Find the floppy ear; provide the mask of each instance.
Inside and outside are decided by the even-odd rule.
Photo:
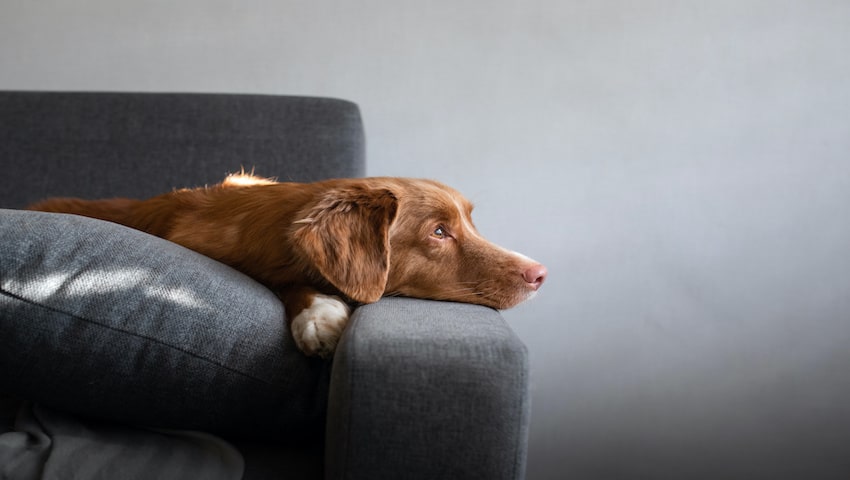
[[[307,209],[301,218],[295,222],[297,227],[294,233],[295,244],[329,282],[352,300],[363,303],[374,303],[384,294],[389,272],[389,228],[396,216],[398,200],[390,190],[354,186],[336,189],[321,194],[316,203]]]

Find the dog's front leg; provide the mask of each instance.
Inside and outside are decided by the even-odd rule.
[[[289,322],[291,332],[299,349],[308,356],[319,356],[325,358],[331,357],[348,321],[351,311],[350,306],[337,296],[323,294],[310,287],[299,285],[278,293],[284,304]]]

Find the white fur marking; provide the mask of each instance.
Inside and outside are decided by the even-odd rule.
[[[521,253],[515,251],[507,250],[509,253],[527,262],[532,263],[538,263],[534,261],[534,260],[527,256]]]
[[[222,183],[224,186],[234,186],[238,187],[243,186],[266,185],[271,185],[277,183],[273,179],[258,177],[253,174],[253,170],[249,173],[244,172],[228,175]]]
[[[335,296],[316,294],[311,305],[298,314],[291,322],[292,333],[298,347],[308,355],[318,355],[326,358],[333,353],[350,316],[350,310],[347,304]]]

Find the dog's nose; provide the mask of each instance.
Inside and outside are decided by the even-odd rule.
[[[541,264],[536,264],[526,269],[523,273],[524,280],[532,286],[535,290],[539,288],[544,282],[546,278],[547,274],[547,269]]]

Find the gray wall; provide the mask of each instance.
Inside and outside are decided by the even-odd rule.
[[[850,478],[850,51],[850,3],[845,0],[769,1],[737,0],[699,1],[556,0],[536,1],[223,1],[5,0],[0,7],[0,88],[280,93],[339,96],[360,102],[368,129],[370,174],[433,177],[454,185],[477,202],[477,224],[486,236],[547,263],[551,277],[536,301],[504,313],[531,350],[533,365],[533,419],[528,474],[532,478]]]

